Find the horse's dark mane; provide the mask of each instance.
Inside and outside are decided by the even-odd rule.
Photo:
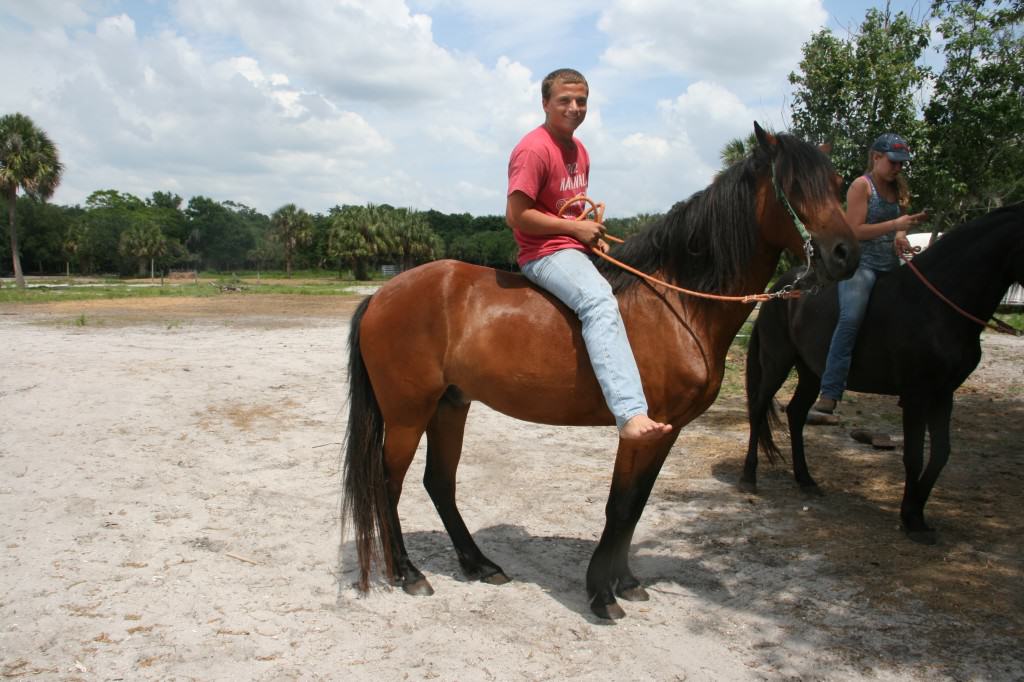
[[[645,273],[662,272],[679,286],[707,292],[731,293],[741,279],[753,255],[759,228],[755,211],[757,180],[762,173],[767,173],[774,159],[778,180],[796,211],[808,202],[828,200],[834,196],[833,167],[825,154],[813,146],[791,135],[779,134],[773,151],[759,145],[752,155],[736,163],[715,177],[711,185],[672,207],[667,214],[612,250],[612,256]],[[641,280],[607,261],[601,261],[598,266],[617,294]]]

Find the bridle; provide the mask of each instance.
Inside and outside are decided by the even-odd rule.
[[[795,286],[804,278],[811,274],[813,267],[814,246],[812,241],[812,237],[792,206],[777,180],[774,160],[770,165],[772,184],[777,199],[790,215],[798,232],[804,240],[803,247],[807,263],[806,269],[798,275],[792,284],[786,285],[783,289],[795,290]],[[813,287],[810,293],[816,293],[819,287]]]

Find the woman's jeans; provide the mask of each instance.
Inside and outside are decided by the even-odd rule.
[[[552,294],[574,311],[582,324],[582,334],[592,366],[607,404],[620,430],[632,417],[648,413],[638,369],[628,339],[617,301],[607,280],[600,274],[587,253],[576,249],[564,249],[555,253],[526,263],[520,268],[527,279]]]
[[[840,400],[845,389],[853,351],[858,334],[877,275],[876,271],[867,267],[859,267],[851,278],[838,282],[839,316],[831,341],[821,384],[821,396],[835,400]]]

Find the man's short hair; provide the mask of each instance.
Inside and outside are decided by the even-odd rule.
[[[579,71],[568,68],[562,68],[553,71],[544,78],[541,85],[542,93],[542,100],[547,101],[550,97],[553,86],[556,82],[568,84],[574,84],[581,83],[589,89],[589,85],[584,77]]]

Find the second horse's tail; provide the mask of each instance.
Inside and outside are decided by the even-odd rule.
[[[383,456],[384,422],[362,355],[360,345],[360,325],[372,297],[367,297],[357,308],[352,318],[349,335],[349,416],[343,468],[344,501],[342,508],[342,536],[345,530],[345,521],[350,519],[354,528],[354,538],[360,573],[358,586],[361,591],[368,590],[372,564],[383,564],[390,579],[393,564],[391,549],[391,508],[386,486],[386,475]]]

